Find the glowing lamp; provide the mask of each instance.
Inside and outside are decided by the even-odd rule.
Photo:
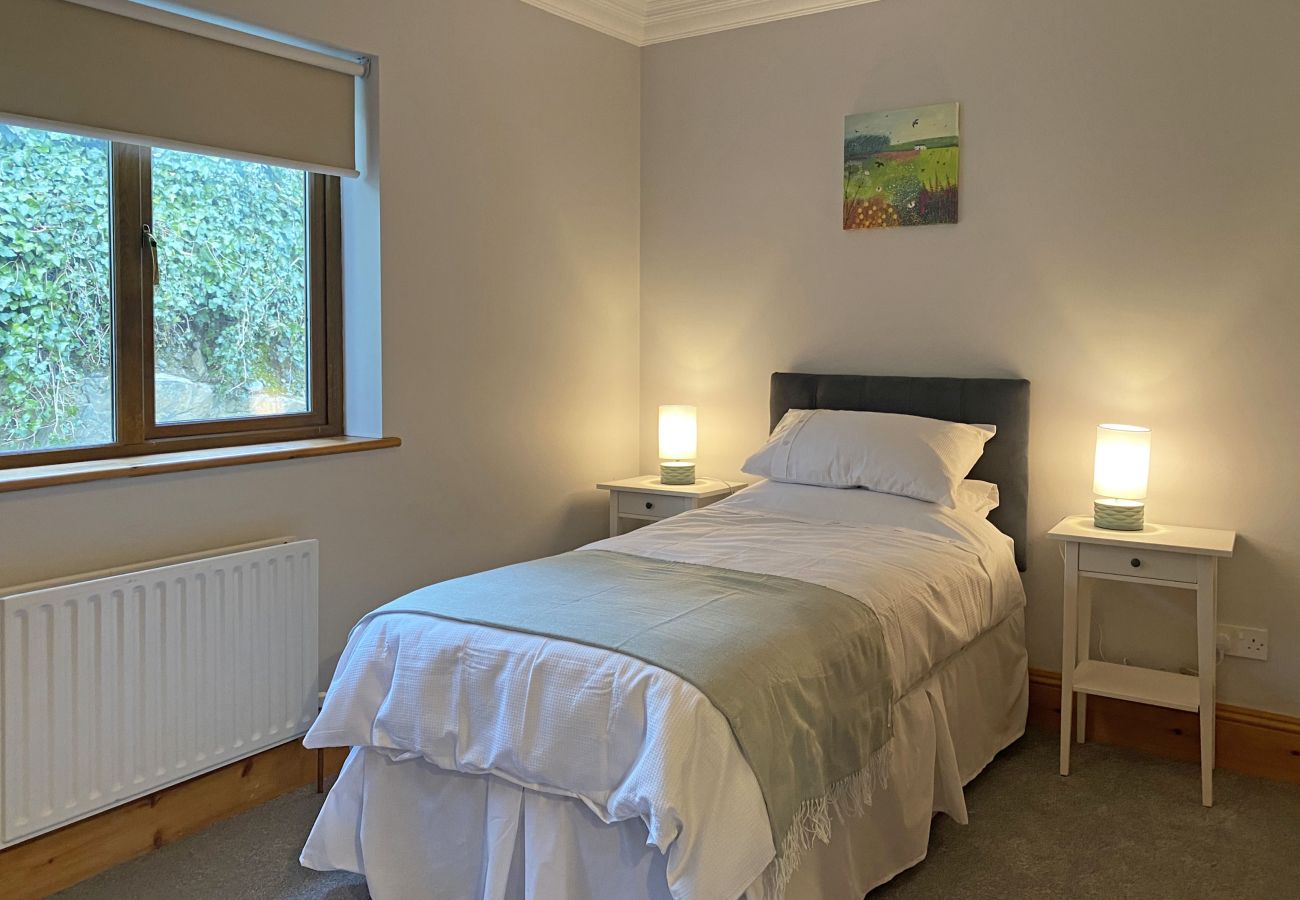
[[[1150,428],[1121,424],[1103,424],[1098,426],[1094,470],[1094,523],[1096,527],[1124,531],[1141,531],[1144,526],[1144,501],[1147,496],[1151,433]]]
[[[661,460],[661,483],[673,485],[687,485],[695,483],[695,462],[697,451],[697,424],[696,407],[688,405],[665,405],[659,407],[659,456]]]

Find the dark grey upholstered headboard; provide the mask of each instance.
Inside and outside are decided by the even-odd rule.
[[[984,453],[971,472],[970,477],[995,483],[999,486],[1000,506],[989,515],[990,521],[1014,540],[1017,566],[1024,572],[1026,565],[1028,470],[1029,381],[1018,379],[995,379],[774,373],[771,380],[770,425],[773,429],[789,409],[831,409],[898,413],[972,424],[996,424],[998,434],[986,444]]]

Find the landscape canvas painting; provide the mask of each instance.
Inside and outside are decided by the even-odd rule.
[[[956,223],[958,214],[958,106],[957,102],[897,110],[852,115],[845,117],[843,226],[845,230],[916,225]]]

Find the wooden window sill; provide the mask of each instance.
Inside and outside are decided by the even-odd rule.
[[[110,479],[187,471],[382,449],[401,446],[401,439],[396,437],[369,438],[343,436],[162,453],[0,470],[0,493],[44,487]]]

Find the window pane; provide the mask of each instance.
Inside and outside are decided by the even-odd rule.
[[[48,449],[113,441],[109,146],[108,142],[0,124],[0,452]]]
[[[162,149],[152,150],[152,193],[154,229],[159,242],[160,280],[154,295],[155,419],[163,423],[301,413],[309,409],[306,248],[306,176],[302,171]]]

